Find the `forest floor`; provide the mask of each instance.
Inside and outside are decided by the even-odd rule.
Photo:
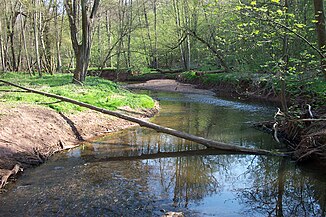
[[[38,165],[42,163],[50,156],[56,152],[71,148],[80,145],[82,141],[89,140],[95,137],[136,125],[136,124],[120,119],[92,111],[88,110],[74,114],[67,114],[59,113],[52,109],[40,106],[27,104],[16,104],[0,103],[0,177],[4,177],[11,172],[12,168],[17,165],[21,168],[26,168]],[[158,108],[143,110],[134,110],[126,107],[120,108],[125,112],[138,113],[137,117],[148,118],[158,112]]]

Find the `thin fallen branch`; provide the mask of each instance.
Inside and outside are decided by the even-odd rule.
[[[326,121],[326,119],[295,119],[297,120],[292,120],[290,121],[297,122],[315,122],[322,121]]]
[[[164,69],[166,70],[158,68],[154,68],[153,71],[157,71],[163,74],[172,73],[170,74],[175,73],[179,73],[187,71],[184,69]]]
[[[0,81],[7,84],[30,92],[54,98],[84,107],[93,110],[106,114],[110,115],[126,120],[137,123],[141,126],[153,129],[159,132],[165,133],[191,141],[201,144],[207,147],[215,148],[221,150],[229,151],[239,153],[253,154],[260,155],[273,155],[284,156],[284,153],[279,153],[262,149],[248,148],[215,141],[201,137],[182,132],[166,127],[165,127],[152,123],[130,116],[113,111],[108,110],[101,108],[85,103],[81,102],[65,97],[36,90],[20,86],[16,84],[0,79]]]
[[[222,70],[218,70],[204,71],[194,71],[197,76],[200,76],[206,74],[213,74],[224,73],[228,71],[224,69],[220,69]]]

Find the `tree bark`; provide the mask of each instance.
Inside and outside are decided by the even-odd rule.
[[[62,32],[63,27],[64,11],[62,12],[62,16],[61,27],[59,28],[58,24],[59,12],[58,8],[58,4],[57,0],[55,0],[55,16],[54,21],[55,29],[57,30],[55,35],[56,43],[56,57],[57,55],[56,64],[56,72],[61,73],[62,71],[61,51],[60,53],[61,44]]]
[[[111,49],[112,39],[112,35],[111,30],[112,32],[111,26],[112,28],[111,22],[111,18],[109,16],[109,11],[106,11],[106,28],[108,44],[108,48],[109,50]],[[109,57],[108,60],[108,66],[111,67],[112,67],[112,57]],[[103,67],[107,66],[104,64],[105,65],[101,67]],[[111,51],[110,52],[111,54]]]
[[[81,0],[80,4],[81,8],[81,19],[82,21],[81,26],[82,30],[81,43],[78,42],[77,32],[78,21],[77,14],[78,10],[77,1],[75,0],[65,0],[65,6],[67,13],[69,22],[71,39],[75,57],[76,64],[73,78],[73,82],[80,84],[84,82],[86,77],[89,61],[91,45],[91,30],[93,19],[95,18],[99,4],[100,0],[94,0],[90,13],[87,9],[88,7],[88,0]]]
[[[4,43],[3,35],[1,33],[0,35],[0,40],[1,54],[0,52],[1,56],[1,61],[2,67],[2,71],[6,72],[7,70],[5,58]],[[2,29],[2,23],[0,19],[0,29]]]
[[[152,56],[152,67],[157,68],[158,66],[158,41],[157,24],[157,0],[153,0],[153,5],[154,21],[154,48]]]
[[[133,1],[131,0],[129,0],[129,7],[127,15],[128,29],[128,33],[127,50],[127,68],[131,68],[131,38],[133,18]]]
[[[323,55],[321,58],[321,69],[324,75],[325,80],[326,78],[326,26],[325,15],[324,4],[324,0],[314,0],[315,17],[317,21],[316,24],[316,29],[318,41],[319,48],[323,54]]]
[[[143,13],[145,21],[148,42],[149,46],[148,45],[150,54],[149,66],[151,67],[154,67],[153,63],[155,62],[154,59],[154,51],[152,43],[152,41],[150,33],[150,28],[146,6],[145,2],[142,3],[143,7]],[[146,45],[144,42],[145,51],[146,53]]]
[[[178,131],[170,128],[161,126],[156,124],[145,121],[141,119],[130,116],[117,112],[108,110],[101,108],[85,103],[81,102],[65,97],[36,90],[29,88],[23,87],[13,83],[0,79],[0,82],[28,91],[34,93],[54,98],[90,109],[96,111],[113,116],[129,121],[136,123],[143,127],[154,129],[155,131],[164,133],[168,134],[204,145],[204,146],[221,150],[234,152],[241,153],[261,155],[271,155],[284,156],[284,154],[274,152],[262,149],[256,149],[238,146],[215,141],[196,136],[183,132]]]
[[[26,18],[22,19],[21,20],[22,34],[22,38],[25,52],[26,64],[28,68],[29,74],[31,75],[33,74],[29,58],[29,54],[27,46],[26,37],[25,31],[26,27]]]
[[[33,19],[34,39],[35,53],[36,57],[37,69],[39,76],[42,77],[41,63],[39,49],[39,36],[38,21],[38,17],[41,15],[36,12],[33,15]],[[34,3],[37,7],[39,4],[39,0],[35,0]]]
[[[117,71],[119,71],[121,66],[121,56],[123,45],[124,26],[125,15],[124,0],[119,0],[119,14],[118,12],[119,20],[118,33],[121,39],[121,40],[118,41],[117,52],[117,60],[116,65]],[[118,79],[118,74],[120,73],[117,73],[117,78],[115,79]]]

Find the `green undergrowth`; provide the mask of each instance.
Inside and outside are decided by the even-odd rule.
[[[96,77],[87,77],[83,86],[77,85],[72,83],[72,74],[66,74],[46,75],[41,78],[21,73],[6,73],[0,77],[4,80],[41,91],[55,94],[103,108],[113,110],[123,106],[128,106],[132,108],[151,108],[155,105],[153,99],[146,95],[132,93],[129,91],[122,88],[117,84],[108,80],[103,79]],[[72,113],[76,111],[82,111],[87,109],[70,103],[62,102],[57,102],[59,100],[32,93],[14,92],[10,92],[10,91],[19,89],[9,86],[1,85],[0,90],[1,101],[11,103],[19,102],[37,104],[49,107],[61,112],[68,112]]]
[[[229,73],[205,74],[199,76],[193,71],[189,71],[181,74],[182,79],[187,82],[198,83],[203,86],[212,87],[220,85],[228,85],[235,88],[250,89],[255,89],[266,90],[266,92],[273,91],[277,95],[280,91],[280,78],[270,73],[239,73],[235,72]],[[325,105],[326,97],[326,83],[323,77],[319,76],[311,77],[306,77],[295,75],[289,75],[285,77],[286,87],[286,92],[290,99],[294,101],[300,99],[313,104],[317,106],[321,106]]]

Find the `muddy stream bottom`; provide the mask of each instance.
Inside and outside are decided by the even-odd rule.
[[[9,186],[8,192],[1,195],[0,208],[0,216],[160,216],[169,211],[183,212],[187,216],[325,216],[326,208],[326,175],[324,171],[311,167],[300,168],[288,159],[277,157],[226,154],[188,141],[140,127],[136,127],[110,134],[96,141],[84,144],[80,147],[57,155],[39,167],[26,171],[17,182]],[[152,92],[145,92],[160,100],[161,113],[150,121],[214,140],[245,146],[272,149],[284,147],[274,142],[271,136],[249,127],[251,122],[264,120],[272,118],[275,108],[259,104],[248,104],[220,99],[210,95]]]

